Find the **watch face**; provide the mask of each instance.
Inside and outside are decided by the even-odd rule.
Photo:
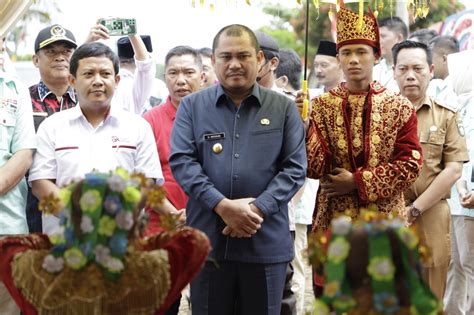
[[[414,217],[418,217],[420,214],[420,210],[414,207],[412,207],[410,211],[410,215]]]

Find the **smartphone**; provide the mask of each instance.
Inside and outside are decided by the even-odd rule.
[[[99,23],[105,26],[109,31],[109,36],[114,36],[133,35],[137,33],[136,26],[136,19],[113,18],[109,18],[105,19],[99,19]]]

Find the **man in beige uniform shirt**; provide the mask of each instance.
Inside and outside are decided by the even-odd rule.
[[[418,123],[418,133],[423,153],[423,168],[421,174],[414,184],[404,193],[407,204],[406,211],[406,218],[408,222],[418,225],[421,237],[428,247],[430,256],[428,260],[424,262],[425,271],[423,276],[438,299],[442,299],[445,291],[447,274],[450,258],[450,212],[447,200],[452,186],[461,175],[463,162],[469,161],[462,124],[453,108],[437,103],[427,96],[426,92],[434,70],[431,51],[425,44],[408,40],[397,44],[393,47],[394,67],[394,76],[399,86],[401,94],[407,97],[416,108]]]

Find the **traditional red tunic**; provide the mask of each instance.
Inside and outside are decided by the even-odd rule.
[[[353,173],[357,188],[353,193],[338,197],[328,198],[326,194],[318,192],[313,229],[325,231],[336,213],[345,212],[353,217],[357,216],[361,207],[366,207],[375,204],[379,210],[386,213],[399,211],[405,208],[403,191],[415,181],[421,170],[422,163],[421,148],[417,135],[417,121],[415,111],[410,101],[394,92],[389,91],[375,81],[371,83],[369,91],[353,93],[348,90],[345,82],[330,91],[312,100],[312,112],[307,137],[308,167],[308,177],[320,179],[322,184],[328,180],[324,177],[337,167],[346,169]]]

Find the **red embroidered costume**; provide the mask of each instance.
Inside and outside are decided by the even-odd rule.
[[[350,92],[345,82],[330,91],[312,100],[312,112],[307,133],[308,177],[319,179],[324,183],[328,180],[325,176],[331,173],[334,168],[343,168],[353,173],[357,189],[350,194],[329,198],[326,193],[318,192],[317,207],[314,217],[314,230],[326,230],[332,218],[338,213],[345,212],[354,218],[358,215],[360,207],[368,207],[375,203],[379,211],[387,213],[405,209],[403,191],[411,185],[419,175],[422,163],[421,148],[417,135],[417,122],[414,108],[408,100],[394,92],[389,91],[374,80],[366,92]],[[338,13],[337,34],[338,39],[337,48],[347,44],[367,44],[379,50],[377,22],[370,11],[364,18],[364,27],[357,29],[357,14],[342,7]]]

